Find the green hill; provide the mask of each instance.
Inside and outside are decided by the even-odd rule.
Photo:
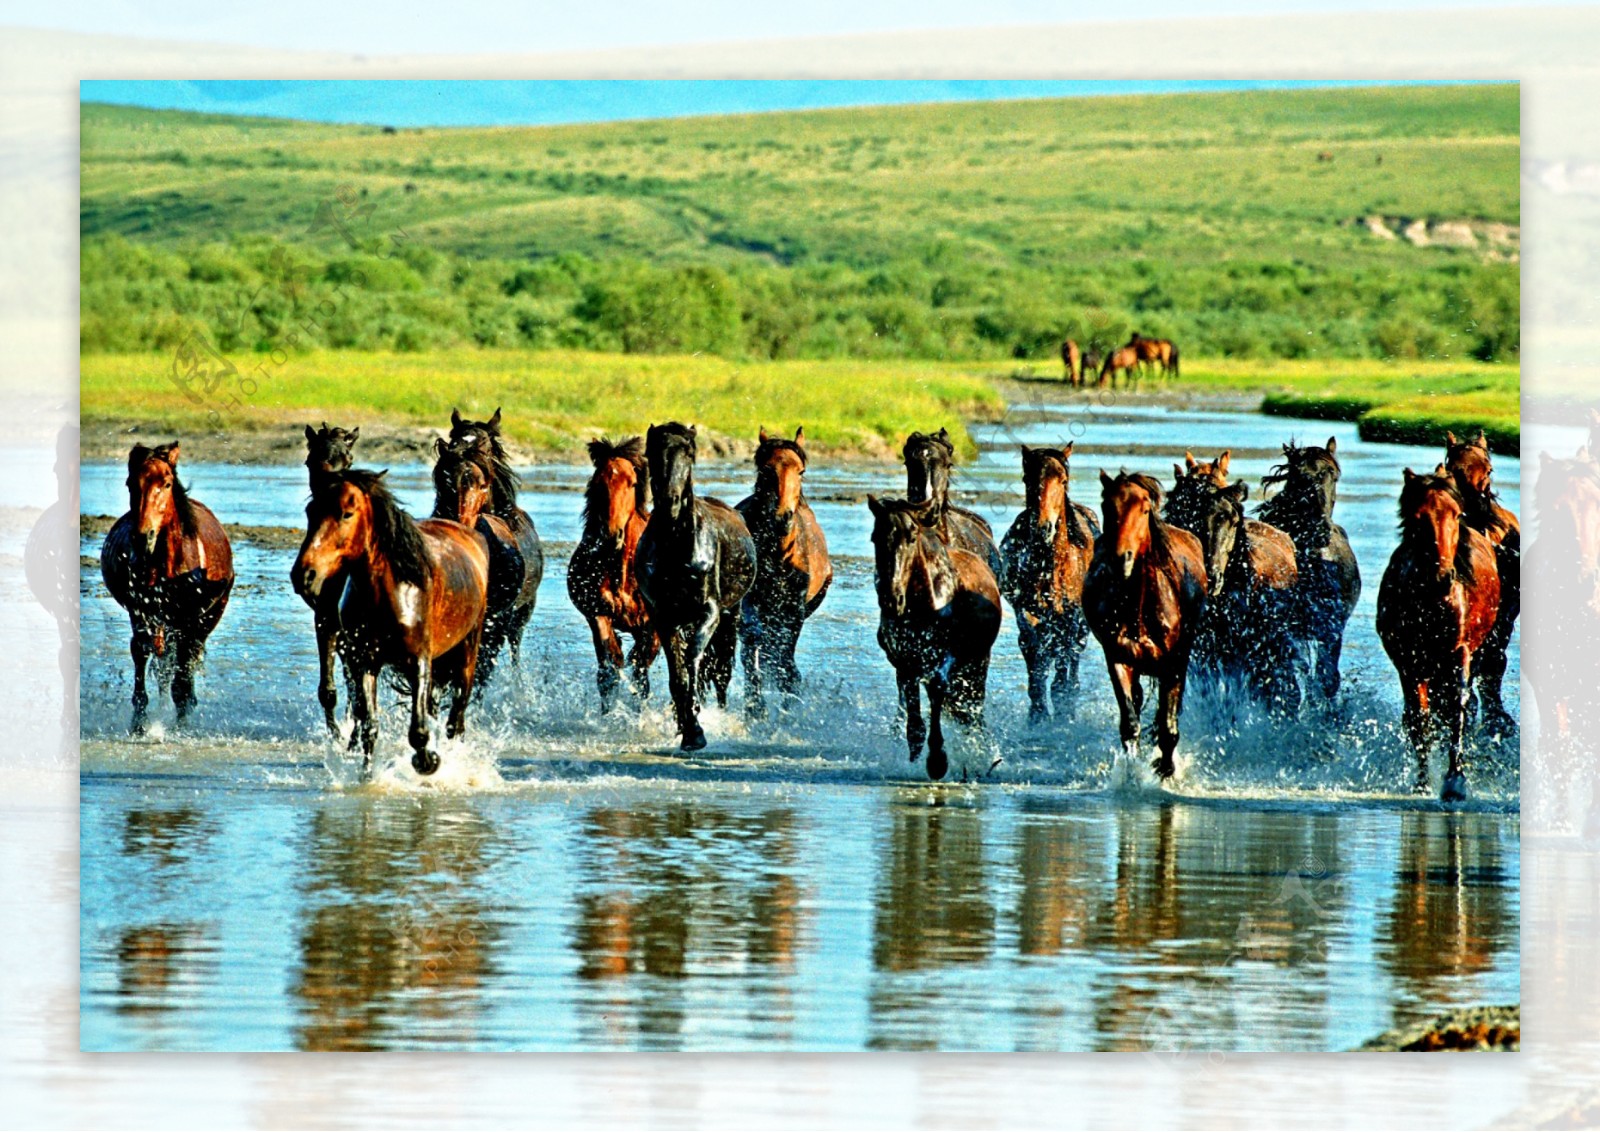
[[[540,128],[398,130],[87,106],[82,107],[82,346],[87,353],[168,349],[199,327],[223,350],[412,349],[470,346],[765,357],[970,359],[1049,356],[1064,333],[1104,346],[1133,330],[1176,338],[1188,356],[1517,358],[1520,291],[1514,247],[1490,236],[1519,223],[1519,90],[1511,84],[952,104]],[[1418,246],[1368,230],[1365,217],[1453,222],[1477,247]]]

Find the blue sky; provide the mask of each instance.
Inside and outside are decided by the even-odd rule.
[[[157,108],[401,126],[532,125],[868,105],[1123,94],[1369,84],[1223,81],[464,81],[115,81],[84,81],[79,89],[82,100]]]

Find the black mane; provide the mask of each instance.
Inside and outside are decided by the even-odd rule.
[[[1399,527],[1403,537],[1408,514],[1415,509],[1426,495],[1438,492],[1446,494],[1455,502],[1460,510],[1460,525],[1468,530],[1465,500],[1456,486],[1453,476],[1427,473],[1408,477],[1402,489],[1397,510],[1400,517]],[[1475,579],[1468,538],[1459,537],[1453,567],[1458,577],[1469,583]]]
[[[374,545],[386,557],[397,580],[421,586],[426,584],[431,560],[426,543],[416,522],[401,507],[382,479],[384,473],[352,468],[330,476],[313,494],[313,508],[339,485],[347,483],[366,494],[372,506]]]
[[[636,474],[635,495],[635,507],[642,514],[648,513],[650,504],[649,477],[645,454],[645,443],[643,437],[635,436],[619,442],[613,442],[603,437],[588,441],[587,449],[590,460],[597,472],[613,459],[624,459],[633,465]],[[585,489],[582,516],[583,529],[587,529],[592,518],[607,516],[609,509],[609,494],[600,476],[592,475]]]
[[[477,462],[489,480],[491,495],[491,513],[509,521],[514,521],[518,507],[517,494],[520,487],[520,478],[513,468],[505,449],[497,421],[480,422],[457,419],[453,421],[450,436],[450,447],[458,448]]]

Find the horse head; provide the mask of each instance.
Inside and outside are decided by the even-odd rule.
[[[451,519],[469,527],[475,527],[479,516],[492,510],[492,484],[488,473],[464,446],[435,438],[436,462],[433,473],[435,489],[435,517]]]
[[[1451,432],[1446,433],[1447,445],[1445,466],[1458,489],[1468,501],[1489,501],[1492,497],[1492,461],[1485,433],[1480,429],[1476,437],[1470,440],[1459,439]]]
[[[651,493],[658,507],[674,520],[680,519],[693,501],[693,470],[696,458],[696,427],[676,422],[661,425],[651,425],[647,431],[646,452]]]
[[[954,450],[946,428],[942,428],[932,435],[914,431],[905,442],[902,455],[907,472],[907,498],[914,504],[932,502],[942,510],[947,504]]]
[[[504,445],[501,429],[501,411],[498,407],[488,421],[473,421],[462,418],[458,410],[452,409],[449,439],[452,446],[457,446],[479,463],[491,481],[492,510],[503,518],[512,519],[517,508],[516,496],[521,481],[512,466]]]
[[[1245,520],[1244,504],[1249,494],[1248,483],[1240,483],[1224,487],[1208,487],[1196,531],[1202,543],[1207,574],[1213,585],[1220,587],[1227,573],[1230,562],[1243,532]]]
[[[801,499],[802,481],[807,461],[802,427],[797,429],[793,441],[768,434],[764,428],[760,429],[758,446],[753,459],[757,470],[756,493],[774,500],[776,514],[780,516],[793,515]]]
[[[1197,461],[1189,451],[1185,452],[1185,467],[1181,471],[1175,466],[1175,474],[1181,478],[1185,476],[1207,480],[1216,487],[1226,487],[1228,482],[1227,478],[1231,460],[1231,450],[1224,450],[1213,461],[1207,462]]]
[[[588,454],[595,470],[586,489],[583,523],[586,532],[594,523],[603,523],[606,536],[617,548],[623,544],[629,524],[635,514],[647,515],[649,507],[649,479],[646,466],[644,439],[636,436],[616,444],[602,437],[588,442]]]
[[[1021,446],[1022,467],[1027,509],[1037,529],[1051,536],[1067,510],[1070,473],[1070,458],[1076,442],[1070,442],[1058,449]]]
[[[1437,566],[1437,580],[1447,584],[1455,580],[1458,570],[1458,551],[1462,544],[1461,532],[1464,509],[1463,501],[1444,465],[1440,463],[1432,473],[1419,474],[1405,467],[1399,505],[1401,539],[1418,557]]]
[[[1158,482],[1147,475],[1123,471],[1113,478],[1102,470],[1100,476],[1102,487],[1102,509],[1105,544],[1118,561],[1124,578],[1131,577],[1138,559],[1150,549],[1153,537],[1153,526],[1162,503],[1163,492]]]
[[[359,437],[359,427],[349,430],[338,427],[330,428],[324,421],[319,429],[314,429],[309,423],[305,427],[307,450],[305,465],[313,476],[334,474],[347,470],[353,464],[353,449]]]
[[[1600,575],[1600,468],[1583,449],[1575,459],[1557,459],[1541,451],[1539,473],[1535,487],[1535,505],[1539,520],[1542,541],[1547,538],[1559,539],[1564,546],[1565,555],[1577,560],[1581,573],[1587,576]]]
[[[137,444],[129,453],[127,482],[130,498],[130,512],[135,518],[137,535],[141,538],[146,554],[153,554],[163,528],[181,520],[186,530],[192,528],[192,521],[187,514],[187,499],[184,488],[176,476],[181,444],[176,441],[153,449]]]
[[[867,504],[874,517],[872,537],[875,560],[875,581],[880,609],[897,618],[915,612],[932,613],[947,606],[954,597],[958,582],[946,546],[947,537],[941,512],[930,503],[915,503],[904,500],[882,499],[869,495]]]
[[[340,575],[349,562],[366,554],[374,542],[374,520],[371,490],[387,473],[361,473],[347,470],[336,474],[316,486],[306,508],[307,532],[291,571],[291,580],[295,592],[308,601],[317,598],[328,580]]]

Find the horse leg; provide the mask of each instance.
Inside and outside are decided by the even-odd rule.
[[[363,777],[370,777],[378,736],[378,669],[372,668],[351,675],[352,709],[355,716],[355,726],[352,733],[352,746],[359,741],[363,754]]]
[[[1476,671],[1475,681],[1481,706],[1481,726],[1485,734],[1494,739],[1516,734],[1516,721],[1505,708],[1502,697],[1502,683],[1508,664],[1509,641],[1514,623],[1503,616],[1496,621],[1482,647],[1472,658],[1472,664]]]
[[[1402,674],[1404,702],[1402,718],[1403,726],[1417,759],[1418,772],[1414,787],[1414,792],[1421,793],[1428,789],[1428,770],[1427,766],[1431,727],[1429,712],[1429,682]]]
[[[674,703],[681,740],[680,746],[685,751],[699,750],[707,744],[704,733],[698,722],[698,707],[694,688],[698,676],[691,650],[690,630],[688,626],[681,626],[673,630],[666,644],[670,691]]]
[[[597,684],[601,702],[602,713],[608,713],[613,705],[617,687],[620,682],[620,669],[623,662],[622,650],[611,618],[598,616],[590,619],[590,627],[597,660]]]
[[[1441,704],[1447,714],[1449,768],[1442,787],[1441,797],[1444,802],[1465,801],[1467,793],[1462,756],[1466,702],[1471,693],[1472,681],[1471,674],[1472,658],[1465,648],[1460,648],[1451,658],[1440,681],[1441,690],[1449,692],[1449,702]]]
[[[185,635],[174,640],[174,671],[171,692],[174,705],[177,725],[182,727],[197,701],[194,689],[194,678],[203,650],[203,644],[195,641]]]
[[[1341,683],[1340,665],[1343,627],[1342,623],[1325,624],[1320,635],[1317,662],[1317,679],[1324,705],[1332,713]],[[1330,622],[1337,621],[1336,617],[1329,617]]]
[[[1159,705],[1157,715],[1157,742],[1160,755],[1152,764],[1159,779],[1170,779],[1175,773],[1175,750],[1179,741],[1179,719],[1181,712],[1185,680],[1184,670],[1180,668],[1176,676],[1162,678],[1159,685]]]
[[[718,626],[709,643],[708,650],[710,680],[715,691],[719,708],[726,709],[728,693],[731,683],[738,640],[738,623],[732,617],[724,616],[719,619]]]
[[[320,604],[315,611],[314,619],[318,650],[319,668],[318,699],[324,713],[325,723],[331,735],[337,740],[340,734],[336,718],[337,694],[334,672],[337,636],[337,610],[324,610]]]
[[[534,611],[534,603],[530,600],[528,603],[514,607],[509,618],[507,642],[512,663],[521,671],[522,644],[523,637]]]
[[[1018,617],[1020,651],[1024,659],[1027,672],[1029,703],[1029,726],[1037,726],[1048,720],[1050,715],[1047,705],[1049,662],[1042,631],[1038,625],[1031,624],[1026,614]]]
[[[781,626],[777,648],[778,683],[782,698],[782,711],[786,713],[793,711],[798,703],[802,680],[795,657],[804,615],[801,611],[792,622],[786,622]]]
[[[437,754],[429,750],[430,735],[429,716],[432,704],[432,663],[430,658],[419,656],[412,658],[410,677],[412,697],[411,716],[408,739],[413,750],[412,765],[419,775],[431,775],[438,769],[439,761]]]
[[[1137,760],[1139,743],[1139,718],[1142,707],[1142,688],[1131,666],[1120,664],[1108,658],[1107,666],[1119,710],[1119,731],[1124,755],[1131,760]]]
[[[741,648],[745,694],[745,715],[749,721],[766,720],[767,712],[763,696],[761,664],[766,635],[763,615],[754,601],[746,600],[742,604],[739,628],[739,643]]]
[[[921,693],[918,679],[910,669],[897,669],[897,676],[901,708],[905,714],[906,735],[909,751],[909,761],[915,762],[921,754],[926,737],[926,731],[921,708]]]
[[[141,624],[135,621],[130,647],[134,670],[134,678],[132,698],[132,715],[130,730],[132,734],[143,734],[147,729],[147,717],[149,702],[146,678],[147,665],[153,652],[153,642],[148,630]]]
[[[936,675],[927,684],[929,712],[928,756],[926,762],[927,774],[931,780],[942,780],[948,771],[948,759],[946,754],[942,729],[942,711],[948,688],[944,675]]]
[[[635,631],[633,644],[629,651],[627,661],[630,672],[633,690],[639,701],[648,700],[650,693],[650,669],[656,656],[660,650],[660,642],[654,631],[647,627]]]
[[[460,651],[459,662],[451,675],[454,692],[450,714],[447,721],[447,737],[454,738],[464,734],[466,727],[466,711],[474,689],[481,650],[481,631],[474,631],[467,636],[459,647]]]

